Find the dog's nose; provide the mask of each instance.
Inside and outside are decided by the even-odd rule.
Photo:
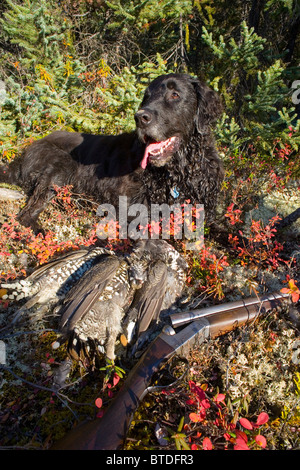
[[[148,110],[144,109],[140,109],[135,115],[135,120],[137,125],[142,127],[146,126],[150,124],[152,120],[152,115]]]

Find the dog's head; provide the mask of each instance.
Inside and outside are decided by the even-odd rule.
[[[146,90],[140,108],[135,115],[138,137],[146,146],[145,154],[140,166],[146,168],[148,162],[156,166],[163,166],[171,159],[173,154],[185,143],[195,131],[201,134],[217,119],[221,111],[221,105],[218,95],[211,89],[197,79],[185,74],[167,74],[155,79]]]

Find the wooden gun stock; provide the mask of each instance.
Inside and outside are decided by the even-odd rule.
[[[175,352],[162,338],[158,337],[150,347],[142,358],[130,372],[127,378],[115,399],[108,408],[103,417],[85,423],[76,427],[60,441],[54,444],[51,449],[72,450],[117,450],[122,448],[127,431],[133,414],[138,407],[140,402],[146,394],[149,383],[154,372],[161,366],[163,359],[166,360]]]
[[[193,321],[178,332],[164,330],[153,342],[129,374],[118,394],[102,417],[77,426],[64,437],[53,445],[50,450],[115,450],[122,449],[130,422],[135,411],[146,394],[153,375],[163,364],[174,355],[186,357],[190,349],[199,345],[206,339],[216,337],[254,320],[262,314],[278,306],[287,296],[276,295],[263,300],[259,299],[255,302],[222,311],[222,304],[218,311]]]

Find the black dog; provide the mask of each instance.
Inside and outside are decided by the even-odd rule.
[[[29,146],[20,157],[15,159],[8,168],[0,167],[0,182],[7,182],[21,186],[28,196],[25,207],[19,212],[18,219],[20,223],[38,230],[37,218],[54,194],[53,186],[72,185],[74,192],[92,196],[97,202],[118,205],[120,195],[128,196],[128,205],[135,203],[148,204],[152,203],[163,204],[182,203],[186,200],[204,205],[207,221],[212,221],[220,187],[225,172],[216,151],[210,128],[221,112],[221,105],[217,94],[198,80],[186,74],[171,74],[157,77],[147,89],[139,111],[135,115],[136,131],[127,134],[102,136],[60,131],[54,132]]]

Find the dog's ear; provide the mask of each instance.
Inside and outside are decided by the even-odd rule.
[[[195,89],[197,97],[197,109],[195,119],[196,127],[199,132],[208,126],[213,125],[220,116],[222,114],[223,108],[219,95],[205,84],[199,81],[198,79],[192,78],[192,83]]]

